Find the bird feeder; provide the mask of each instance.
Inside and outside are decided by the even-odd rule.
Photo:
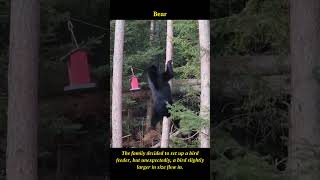
[[[88,52],[84,49],[76,49],[75,51],[71,52],[67,61],[68,67],[69,85],[64,87],[65,92],[66,91],[91,88],[97,87],[95,83],[91,82],[90,73],[90,69],[88,61]]]
[[[138,79],[134,74],[133,69],[133,68],[131,68],[132,73],[131,80],[131,87],[130,91],[133,91],[140,90]]]
[[[131,79],[131,90],[130,88],[131,91],[140,90],[138,79],[136,76],[132,76]]]

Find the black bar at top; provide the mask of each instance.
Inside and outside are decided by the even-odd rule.
[[[135,20],[144,20],[155,19],[153,20],[162,19],[175,19],[188,20],[195,19],[193,20],[202,19],[210,19],[210,0],[200,0],[196,1],[192,0],[111,0],[110,2],[111,20],[119,19],[130,20],[130,19]],[[166,13],[166,16],[154,16],[154,10],[158,13]]]

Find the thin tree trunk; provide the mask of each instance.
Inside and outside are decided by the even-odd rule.
[[[123,20],[116,20],[115,31],[114,46],[113,67],[112,99],[112,147],[115,148],[121,148],[122,146],[122,79],[123,63],[123,59],[124,37],[124,33],[125,21]]]
[[[204,119],[210,122],[210,25],[209,20],[199,20],[199,35],[200,49],[201,71],[201,89],[200,110],[200,116]],[[200,132],[199,136],[200,142],[200,147],[203,148],[209,148],[210,146],[210,126],[205,126]]]
[[[145,129],[148,130],[151,126],[151,121],[153,113],[152,111],[152,107],[153,101],[152,103],[152,98],[149,97],[148,101],[147,102],[147,113],[145,125]]]
[[[320,17],[320,0],[315,0],[303,1],[291,0],[290,3],[290,33],[291,72],[291,82],[292,88],[291,107],[289,129],[288,160],[288,169],[294,179],[308,180],[309,179],[319,179],[319,159],[317,154],[319,154],[320,138],[320,84],[316,79],[313,73],[316,67],[320,67],[320,25],[319,21]]]
[[[159,20],[155,20],[154,22],[155,32],[155,38],[154,39],[157,46],[161,45],[160,44],[160,30],[161,22],[163,21]]]
[[[150,23],[150,44],[153,45],[155,33],[155,20],[151,20]]]
[[[148,130],[151,126],[152,112],[153,114],[152,109],[152,100],[151,95],[148,99],[147,104],[147,112],[145,125],[145,129]],[[151,20],[150,23],[150,45],[153,46],[154,46],[155,38],[155,20]]]
[[[170,126],[170,119],[165,116],[166,117],[163,117],[162,131],[161,138],[161,148],[168,148],[169,146],[169,142]]]
[[[38,180],[37,169],[37,139],[38,117],[38,72],[39,50],[39,31],[40,25],[39,6],[40,4],[38,0],[31,0],[27,1],[23,0],[11,0],[11,6],[10,29],[10,51],[8,75],[8,119],[7,146],[6,179],[9,180]]]
[[[168,20],[167,23],[167,31],[166,56],[166,63],[170,60],[172,60],[173,52],[173,24],[172,20]],[[170,124],[170,119],[166,117],[163,118],[162,127],[161,145],[161,148],[168,148],[169,146],[169,142]],[[171,88],[172,88],[172,82],[170,79],[169,83]]]
[[[172,20],[168,20],[167,23],[167,29],[166,46],[166,65],[168,61],[172,60],[172,59],[173,55],[173,22]],[[170,80],[169,82],[171,89],[172,87],[172,80]],[[173,61],[172,61],[172,65],[173,65]]]

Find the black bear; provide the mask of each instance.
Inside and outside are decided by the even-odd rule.
[[[153,115],[151,121],[151,127],[154,129],[159,121],[161,121],[164,116],[169,117],[170,115],[167,108],[167,103],[171,105],[173,104],[172,98],[171,89],[169,84],[168,81],[173,78],[173,73],[172,60],[171,60],[167,62],[167,67],[165,72],[161,73],[159,72],[157,67],[153,65],[147,69],[148,80],[148,84],[152,94],[153,102]]]

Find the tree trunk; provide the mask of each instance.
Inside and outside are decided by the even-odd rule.
[[[151,47],[153,45],[155,32],[155,20],[151,20],[150,23],[150,35],[149,39],[150,37],[150,41]]]
[[[151,126],[152,112],[153,114],[152,109],[152,99],[151,94],[148,98],[147,105],[147,112],[145,124],[145,129],[148,130]],[[155,37],[155,20],[151,20],[150,23],[150,34],[149,41],[150,39],[150,44],[153,48],[155,40],[155,39],[154,35]]]
[[[167,31],[166,50],[166,63],[170,60],[172,60],[173,52],[173,24],[172,20],[167,20]],[[161,144],[161,148],[168,148],[169,146],[169,142],[170,124],[170,119],[164,116],[162,124]],[[170,79],[169,83],[171,88],[172,88],[172,82]]]
[[[162,20],[158,20],[154,21],[155,34],[154,41],[155,39],[155,43],[158,47],[160,44],[160,31],[161,29],[160,28]]]
[[[161,136],[161,143],[160,147],[163,148],[168,148],[169,146],[169,142],[170,126],[170,120],[169,118],[165,116],[166,117],[163,117],[162,131]]]
[[[152,110],[153,109],[152,106],[153,105],[152,98],[151,99],[149,95],[148,94],[147,109],[147,113],[145,125],[145,129],[148,130],[151,126],[151,121],[153,113]]]
[[[201,88],[200,109],[200,116],[204,119],[210,124],[210,70],[210,25],[209,20],[199,20],[199,37],[200,49],[201,71]],[[201,129],[199,136],[200,144],[200,148],[209,148],[210,146],[210,126],[205,126],[205,127]]]
[[[291,110],[289,127],[288,162],[288,168],[290,171],[293,178],[302,179],[319,179],[318,167],[319,163],[319,157],[316,155],[319,154],[320,138],[320,84],[316,79],[313,72],[320,64],[320,25],[319,21],[320,17],[320,0],[315,0],[303,1],[291,0],[290,5],[291,11],[290,16],[290,35],[291,71],[291,83],[292,87]]]
[[[166,65],[168,61],[173,59],[172,58],[173,54],[173,22],[172,20],[168,20],[167,23],[167,29],[166,46]],[[170,80],[169,82],[171,89],[172,87],[172,80]],[[173,61],[172,61],[172,65],[173,65]]]
[[[39,51],[39,31],[40,25],[39,6],[40,4],[38,0],[32,0],[28,1],[22,0],[11,0],[11,7],[10,32],[10,51],[8,75],[8,118],[6,174],[6,180],[38,180],[37,169],[37,139],[38,117],[38,73]]]
[[[123,57],[124,37],[124,33],[125,21],[123,20],[116,20],[115,31],[114,46],[113,67],[113,73],[112,94],[112,147],[115,148],[121,148],[122,146],[122,81],[123,61]]]

